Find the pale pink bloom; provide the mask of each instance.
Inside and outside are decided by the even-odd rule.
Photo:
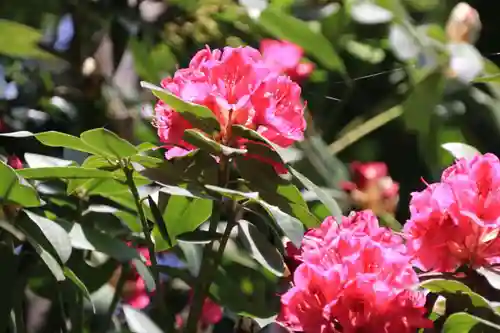
[[[489,266],[500,262],[500,240],[498,236],[500,229],[500,162],[497,157],[491,154],[477,156],[470,160],[461,159],[443,172],[441,182],[429,185],[426,189],[420,192],[413,193],[410,205],[411,216],[404,229],[408,239],[408,247],[415,260],[415,264],[422,270],[431,270],[443,272],[450,272],[462,265],[468,265],[474,267]]]
[[[352,214],[339,225],[331,218],[327,218],[320,227],[310,230],[304,238],[301,249],[301,257],[303,261],[295,271],[292,288],[281,297],[282,309],[278,319],[283,325],[291,329],[308,333],[320,333],[395,332],[412,332],[419,328],[432,326],[431,322],[425,318],[425,298],[420,292],[410,289],[418,282],[418,278],[411,266],[409,257],[401,237],[395,235],[388,229],[380,227],[376,218],[371,212],[366,211]]]
[[[230,125],[239,124],[257,131],[272,142],[285,148],[298,140],[302,140],[306,124],[303,114],[304,107],[300,99],[300,87],[286,76],[282,76],[264,62],[258,50],[249,47],[229,48],[211,50],[207,47],[196,54],[191,61],[188,68],[179,69],[172,78],[166,78],[161,82],[161,86],[183,100],[205,106],[213,112],[220,125],[220,133],[206,133],[225,145],[240,146],[243,141],[233,137]],[[173,109],[159,100],[155,108],[156,117],[155,121],[160,139],[168,150],[166,157],[170,158],[184,155],[195,148],[183,140],[183,134],[186,129],[192,128],[192,125]]]
[[[309,77],[314,69],[314,64],[302,61],[303,53],[303,49],[299,46],[290,42],[277,40],[265,39],[260,42],[260,50],[265,62],[276,71],[287,75],[295,81],[299,82],[303,79]]]

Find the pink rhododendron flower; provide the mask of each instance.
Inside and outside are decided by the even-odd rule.
[[[231,48],[227,47],[222,50],[207,48],[198,52],[191,61],[188,68],[179,69],[172,78],[166,78],[161,83],[162,87],[186,101],[205,106],[213,112],[220,125],[220,133],[215,134],[212,138],[226,145],[244,147],[244,141],[232,136],[231,125],[242,125],[257,131],[272,142],[285,148],[298,140],[302,140],[306,124],[303,114],[303,106],[300,97],[301,88],[287,77],[282,75],[265,63],[259,51],[249,47]],[[168,150],[166,155],[167,159],[185,155],[195,148],[183,140],[184,130],[194,127],[178,113],[160,100],[155,107],[156,116],[155,121],[160,139]]]
[[[18,157],[14,155],[10,155],[7,159],[7,164],[13,168],[14,169],[24,169],[22,161]]]
[[[137,309],[142,309],[149,305],[150,299],[146,286],[144,279],[140,276],[136,269],[132,263],[132,270],[131,275],[129,278],[130,283],[126,287],[126,292],[124,296],[124,301],[131,306]],[[150,259],[149,252],[146,248],[139,248],[138,251],[146,260],[146,264],[149,266],[151,263]]]
[[[399,184],[392,179],[389,175],[387,165],[382,162],[371,162],[367,163],[353,162],[351,168],[353,178],[353,182],[346,182],[342,184],[345,191],[349,192],[350,195],[355,204],[363,209],[369,209],[378,214],[385,213],[393,213],[396,209],[399,198]]]
[[[306,233],[301,248],[301,256],[302,262],[294,273],[293,287],[281,297],[282,309],[278,319],[283,325],[293,330],[309,333],[399,332],[414,332],[417,328],[432,327],[432,322],[424,317],[425,311],[425,295],[411,289],[419,280],[412,267],[401,237],[393,234],[390,230],[379,226],[376,217],[370,211],[362,211],[351,215],[338,224],[331,217],[326,219],[321,226]]]
[[[424,191],[413,193],[410,205],[411,218],[406,224],[404,230],[408,238],[407,244],[411,253],[415,258],[415,265],[423,270],[431,270],[443,272],[451,272],[461,265],[468,265],[472,267],[489,266],[500,263],[500,240],[498,236],[500,229],[500,160],[492,154],[486,154],[477,156],[470,160],[460,159],[452,166],[445,170],[442,175],[441,182],[429,185]]]
[[[199,324],[203,330],[207,328],[207,327],[218,323],[222,319],[223,315],[223,309],[219,305],[208,298],[206,298],[203,304],[202,311]],[[179,313],[176,317],[176,324],[177,328],[182,328],[185,324],[183,316]],[[192,289],[190,295],[189,303],[191,303],[193,295]]]
[[[265,63],[272,67],[272,68],[278,72],[284,73],[292,78],[292,80],[299,82],[310,75],[314,69],[314,65],[312,63],[302,62],[303,50],[301,47],[293,43],[286,41],[273,40],[269,39],[263,39],[260,44],[260,50],[264,59]]]

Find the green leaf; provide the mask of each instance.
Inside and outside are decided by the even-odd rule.
[[[23,24],[16,22],[3,19],[0,19],[0,31],[2,32],[0,35],[0,54],[2,54],[13,57],[47,59],[57,59],[55,56],[39,48],[37,44],[42,38],[42,34],[38,30]]]
[[[243,192],[211,185],[204,185],[207,190],[215,192],[220,194],[223,196],[237,201],[245,199],[256,200],[258,200],[259,196],[258,192]]]
[[[220,240],[222,236],[222,234],[218,233],[213,233],[209,231],[201,230],[194,230],[196,231],[188,232],[184,233],[177,236],[177,241],[180,242],[198,244],[207,244],[211,242],[216,240]]]
[[[26,161],[30,168],[34,168],[55,167],[64,167],[73,165],[77,164],[74,161],[66,160],[49,156],[31,153],[25,153],[24,157]]]
[[[437,71],[428,75],[423,79],[415,84],[413,90],[403,104],[402,104],[405,123],[408,129],[415,131],[423,137],[428,136],[431,128],[430,124],[435,107],[441,100],[443,94],[445,79],[443,75],[440,71]]]
[[[124,305],[123,308],[124,313],[127,324],[131,332],[138,333],[164,333],[147,315],[140,311],[135,309],[128,305]]]
[[[41,202],[36,191],[32,186],[20,184],[20,180],[17,175],[15,171],[9,166],[3,162],[0,162],[0,197],[2,201],[9,202],[14,202],[21,205],[25,207],[36,207],[41,205]]]
[[[450,293],[465,292],[472,292],[472,290],[467,286],[459,281],[442,279],[431,279],[421,282],[420,285],[421,287],[435,293],[439,293],[446,292]]]
[[[475,156],[481,154],[477,149],[469,145],[462,143],[446,143],[441,145],[441,147],[451,153],[455,158],[460,159],[460,158],[471,159]]]
[[[269,214],[275,221],[284,233],[296,247],[300,247],[303,236],[305,231],[304,226],[301,221],[294,217],[284,212],[278,207],[269,204],[264,201],[260,200],[256,202],[258,202]]]
[[[381,24],[390,22],[393,18],[393,14],[388,10],[375,4],[370,1],[357,1],[351,5],[350,12],[353,19],[358,22],[362,24]]]
[[[234,148],[223,145],[213,140],[203,133],[198,130],[194,129],[188,129],[184,131],[184,135],[183,137],[185,141],[203,150],[215,155],[219,155],[222,154],[227,156],[231,156],[237,154],[245,154],[248,150]]]
[[[141,82],[141,87],[151,90],[152,93],[177,112],[181,114],[183,118],[190,122],[194,127],[200,129],[209,134],[220,130],[219,122],[211,110],[203,106],[184,101],[166,90],[146,82]]]
[[[73,271],[67,267],[64,267],[63,271],[65,276],[75,284],[89,301],[91,304],[92,308],[95,314],[95,307],[90,296],[90,294],[86,286],[85,285]]]
[[[131,144],[114,133],[106,129],[102,128],[95,129],[89,130],[80,135],[81,140],[90,146],[95,148],[102,152],[105,156],[114,157],[120,159],[129,157],[134,155],[138,153],[137,148]]]
[[[186,197],[177,195],[171,195],[163,213],[163,218],[166,223],[166,227],[171,238],[172,243],[175,245],[175,237],[184,233],[193,231],[209,218],[212,212],[212,201],[207,199]],[[157,251],[160,251],[168,249],[168,243],[164,241],[159,230],[153,230],[153,234],[155,237],[155,244]]]
[[[19,219],[17,225],[28,235],[47,250],[57,255],[60,261],[63,263],[67,262],[71,254],[72,250],[71,241],[69,236],[65,229],[55,222],[39,215],[38,215],[26,210],[24,212],[29,219]]]
[[[281,11],[269,7],[262,12],[259,18],[259,22],[264,30],[277,38],[289,41],[300,46],[313,57],[328,69],[342,73],[347,72],[342,60],[336,52],[326,37],[319,32],[312,31],[306,22],[293,17]]]
[[[140,153],[145,152],[147,151],[159,149],[159,147],[151,143],[148,142],[144,142],[136,146],[136,148]]]
[[[98,150],[88,145],[79,138],[71,135],[55,131],[42,132],[35,134],[31,132],[27,131],[18,131],[20,132],[2,133],[1,132],[0,136],[12,137],[16,138],[35,137],[38,141],[47,146],[52,147],[60,147],[72,149],[88,153],[95,154],[99,154]]]
[[[145,281],[147,288],[151,291],[155,289],[155,281],[148,267],[146,266],[137,250],[130,247],[124,242],[118,239],[112,237],[107,234],[91,228],[80,225],[82,224],[75,223],[70,232],[71,242],[74,248],[85,250],[96,251],[104,253],[121,262],[133,261],[135,264],[138,272]]]
[[[278,207],[283,211],[295,217],[308,227],[312,227],[319,226],[320,222],[309,210],[305,201],[304,201],[300,192],[295,186],[288,181],[278,176],[272,166],[254,159],[250,159],[235,157],[236,164],[241,176],[249,182],[248,187],[253,191],[258,192],[261,198],[268,203]]]
[[[292,174],[309,190],[314,192],[317,196],[320,201],[329,209],[332,216],[336,219],[337,223],[341,223],[343,214],[342,215],[342,211],[336,201],[332,197],[322,190],[316,185],[306,177],[296,170],[291,167],[289,169]]]
[[[151,196],[148,196],[148,202],[155,221],[156,226],[164,240],[166,241],[169,247],[173,246],[170,236],[161,212],[158,206]]]
[[[445,333],[462,333],[471,332],[473,328],[477,325],[482,324],[500,331],[500,326],[489,321],[483,319],[464,312],[459,312],[451,315],[447,318],[444,324],[442,332]]]
[[[111,172],[103,170],[86,168],[71,166],[65,167],[54,167],[32,168],[28,168],[16,171],[19,175],[27,179],[43,180],[44,179],[56,179],[60,178],[65,179],[77,179],[100,178],[112,178],[115,176]]]
[[[252,257],[264,267],[278,277],[284,276],[285,266],[283,258],[279,252],[253,224],[245,220],[240,220],[238,223],[239,230],[242,234],[244,242]]]
[[[228,263],[220,266],[217,274],[210,288],[210,293],[218,300],[220,304],[224,304],[228,309],[235,313],[247,316],[265,318],[276,314],[279,310],[280,305],[279,296],[276,292],[278,287],[274,276],[270,277],[262,272],[245,266],[233,263]]]

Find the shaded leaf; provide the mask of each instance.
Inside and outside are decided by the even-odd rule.
[[[27,179],[34,179],[38,180],[47,179],[56,179],[60,178],[67,179],[75,179],[98,178],[112,178],[115,176],[111,172],[103,170],[87,168],[78,167],[74,166],[69,166],[65,167],[54,167],[32,168],[28,168],[16,171],[18,174]]]
[[[18,225],[25,233],[50,252],[55,252],[62,263],[67,262],[71,254],[72,250],[71,241],[69,236],[65,229],[55,222],[39,215],[38,215],[26,210],[24,212],[29,219],[19,219]]]
[[[390,22],[393,18],[393,14],[388,10],[375,4],[370,1],[358,1],[353,3],[350,9],[351,17],[356,21],[363,24],[380,24]]]
[[[283,258],[279,252],[253,224],[245,220],[239,220],[238,225],[239,229],[245,241],[246,246],[254,259],[275,275],[279,277],[284,276],[285,266]]]
[[[132,307],[128,305],[124,305],[123,308],[124,313],[127,324],[130,330],[135,333],[163,333],[163,331],[145,314],[141,311],[137,310]]]
[[[441,147],[451,153],[455,158],[460,159],[460,158],[471,159],[475,156],[481,154],[477,149],[467,144],[461,143],[446,143],[441,145]]]
[[[188,129],[184,131],[184,135],[183,137],[185,141],[203,150],[215,155],[219,155],[222,154],[227,156],[231,156],[237,154],[245,154],[247,151],[244,149],[239,149],[226,146],[219,143],[215,141],[210,138],[205,134],[195,129]]]
[[[201,244],[207,244],[213,241],[221,239],[222,235],[223,234],[217,233],[213,233],[209,231],[201,230],[195,230],[195,231],[184,233],[177,236],[177,241],[186,243]]]
[[[4,163],[5,162],[0,161],[0,177],[2,181],[0,183],[0,197],[3,201],[10,202],[14,202],[19,204],[25,207],[36,207],[41,205],[41,202],[35,189],[28,185],[21,184],[19,179],[15,171],[11,167]]]
[[[451,315],[447,318],[443,326],[443,333],[471,332],[475,326],[479,324],[483,324],[489,327],[500,331],[500,326],[491,322],[472,315],[464,312],[459,312]]]
[[[2,54],[13,57],[29,58],[48,59],[56,59],[56,57],[49,53],[39,48],[37,44],[42,39],[42,34],[36,29],[20,23],[4,19],[0,19],[0,31],[2,32],[0,35],[0,54]]]
[[[341,209],[335,200],[327,193],[321,189],[306,177],[296,170],[290,167],[289,169],[292,174],[309,190],[314,192],[317,196],[320,201],[328,208],[332,216],[336,219],[337,223],[341,223],[343,214]]]
[[[63,272],[64,270],[64,275],[76,285],[87,299],[88,299],[91,304],[93,310],[95,313],[95,308],[87,288],[85,285],[73,271],[67,267],[64,267]]]

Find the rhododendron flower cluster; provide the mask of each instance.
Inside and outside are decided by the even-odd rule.
[[[308,333],[328,333],[341,332],[345,333],[364,332],[411,332],[418,328],[431,326],[431,322],[425,318],[425,295],[410,288],[418,282],[418,278],[412,267],[401,237],[394,234],[388,229],[379,226],[377,218],[370,211],[361,211],[343,219],[339,226],[332,217],[327,218],[320,227],[307,232],[302,243],[300,255],[302,262],[294,273],[293,287],[281,297],[282,309],[278,319],[285,326],[293,330]]]
[[[298,82],[310,76],[315,66],[311,63],[302,61],[304,51],[301,47],[291,42],[268,39],[263,39],[260,44],[260,50],[264,59],[264,62],[278,72],[285,73],[294,81]]]
[[[418,268],[428,271],[452,272],[461,265],[468,265],[472,267],[488,266],[500,263],[500,240],[499,236],[500,228],[500,160],[492,154],[476,155],[471,160],[461,159],[457,160],[455,164],[444,171],[440,182],[428,185],[426,189],[420,192],[413,193],[410,205],[411,218],[405,225],[405,232],[408,238],[407,244],[410,252],[415,258],[415,264]]]
[[[342,183],[344,190],[348,191],[355,204],[363,209],[369,209],[378,214],[387,212],[392,213],[395,211],[399,197],[399,184],[392,179],[388,172],[387,164],[380,162],[370,162],[366,163],[354,162],[350,164],[353,178],[353,182]]]
[[[231,125],[242,125],[258,132],[272,142],[282,147],[290,146],[295,141],[302,140],[306,124],[303,114],[304,108],[300,98],[301,88],[287,76],[283,75],[265,62],[258,50],[248,47],[231,48],[226,46],[223,50],[207,48],[198,52],[192,59],[188,67],[177,70],[173,77],[166,78],[161,83],[162,87],[185,101],[205,106],[213,112],[221,127],[220,132],[212,138],[226,145],[233,146],[243,146],[244,142],[232,136]],[[159,100],[155,108],[157,129],[160,139],[168,150],[165,157],[170,158],[184,155],[196,148],[183,140],[184,131],[194,126],[171,107]]]
[[[202,329],[206,329],[207,327],[218,323],[222,319],[223,315],[223,309],[216,303],[209,298],[205,298],[202,308],[202,311],[199,323]],[[183,327],[185,323],[184,318],[181,314],[176,314],[176,327],[179,328]],[[191,305],[193,294],[192,289],[190,292],[189,304]]]

